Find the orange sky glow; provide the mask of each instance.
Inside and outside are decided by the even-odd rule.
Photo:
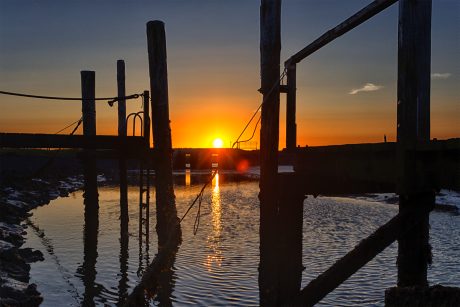
[[[9,44],[0,44],[0,90],[45,95],[78,97],[80,93],[80,70],[96,70],[96,97],[116,96],[116,61],[123,58],[126,63],[126,94],[140,93],[149,89],[145,24],[149,20],[165,20],[167,41],[170,113],[173,147],[212,147],[216,138],[222,139],[224,147],[230,147],[261,102],[259,64],[259,5],[257,1],[238,2],[238,5],[227,2],[207,2],[206,6],[194,7],[186,1],[175,6],[158,2],[135,4],[126,11],[123,2],[114,5],[114,14],[122,8],[127,15],[123,25],[114,22],[118,19],[95,4],[91,11],[77,3],[56,5],[51,12],[46,6],[32,5],[24,7],[19,3],[3,3],[0,10],[0,43],[7,40]],[[302,146],[372,142],[382,142],[385,134],[388,141],[394,141],[396,136],[397,8],[393,6],[383,14],[368,22],[313,55],[297,66],[297,143]],[[460,80],[460,67],[456,64],[460,45],[454,43],[444,31],[455,28],[455,2],[434,2],[433,6],[431,116],[431,137],[441,139],[460,137],[460,98],[458,87]],[[335,1],[336,5],[307,1],[287,2],[283,5],[282,62],[328,29],[344,19],[369,1]],[[0,132],[54,133],[81,116],[81,103],[27,99],[0,95]],[[115,135],[117,131],[117,108],[97,101],[97,134]],[[280,149],[285,148],[285,95],[281,93],[280,116]],[[242,148],[254,149],[260,147],[258,125],[254,138]],[[128,101],[128,113],[141,110],[141,99]],[[14,11],[19,9],[35,27],[24,27],[22,20]],[[257,118],[241,138],[250,138]],[[41,15],[51,14],[47,20],[34,20]],[[81,15],[88,22],[80,25]],[[329,18],[320,18],[324,12]],[[128,134],[132,134],[130,124]]]

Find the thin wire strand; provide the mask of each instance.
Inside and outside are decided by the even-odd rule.
[[[258,120],[259,121],[257,121],[251,136],[250,138],[245,140],[239,141],[237,142],[239,143],[243,143],[248,142],[254,138],[252,137],[254,137],[258,126],[261,120],[261,116],[260,115]]]

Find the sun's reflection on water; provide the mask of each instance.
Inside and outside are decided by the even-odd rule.
[[[185,172],[185,185],[186,187],[190,187],[191,185],[191,173],[190,169],[186,169]]]
[[[213,268],[220,267],[222,263],[223,258],[221,248],[221,235],[222,227],[221,222],[222,214],[221,201],[221,197],[219,183],[219,174],[217,173],[214,178],[212,182],[211,206],[212,226],[212,233],[208,237],[207,241],[210,254],[206,256],[205,265],[208,271],[212,271]]]

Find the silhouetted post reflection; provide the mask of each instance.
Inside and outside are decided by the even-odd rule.
[[[83,234],[84,254],[83,264],[78,270],[82,277],[85,290],[82,305],[85,306],[94,306],[94,298],[98,292],[95,286],[96,272],[96,265],[98,254],[97,249],[99,221],[98,217],[99,211],[98,198],[97,179],[96,162],[93,157],[86,157],[84,161],[84,191],[83,195],[84,199],[84,230]]]
[[[128,261],[129,255],[128,251],[129,245],[129,229],[128,200],[127,162],[123,152],[120,152],[119,167],[119,177],[120,199],[120,261],[120,277],[118,289],[119,303],[123,302],[127,295],[127,283],[128,279],[127,275]],[[125,138],[127,134],[126,119],[126,102],[123,98],[118,101],[118,136],[121,138]],[[117,93],[118,97],[123,97],[126,95],[125,88],[125,64],[123,60],[117,60]]]
[[[94,150],[87,149],[83,152],[84,188],[84,230],[83,234],[84,254],[83,265],[77,270],[82,276],[85,289],[82,306],[94,306],[94,298],[98,292],[95,283],[96,275],[97,249],[97,245],[99,221],[98,216],[99,210],[98,197],[96,159],[94,156]],[[96,135],[96,120],[95,97],[95,71],[81,71],[82,96],[83,132],[84,136],[92,136]]]
[[[128,293],[127,292],[128,287],[127,284],[128,278],[127,271],[128,267],[129,249],[129,228],[128,205],[128,196],[127,177],[126,160],[121,159],[119,172],[120,178],[119,182],[120,186],[120,257],[119,255],[120,263],[120,277],[118,289],[119,300],[119,304],[123,302],[126,298]]]

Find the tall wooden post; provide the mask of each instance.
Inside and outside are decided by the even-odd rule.
[[[84,216],[85,224],[83,236],[84,246],[84,255],[83,264],[80,269],[85,289],[85,293],[83,299],[83,305],[89,305],[94,304],[93,300],[95,295],[94,285],[96,274],[95,268],[98,254],[97,250],[98,228],[99,224],[98,215],[99,210],[98,197],[97,178],[96,161],[93,155],[94,150],[87,149],[83,160],[84,186]],[[81,71],[82,104],[83,132],[84,136],[96,136],[96,118],[95,95],[95,71]]]
[[[286,148],[289,150],[295,149],[297,145],[296,140],[297,135],[296,134],[297,127],[296,126],[296,64],[290,64],[286,67],[287,71],[287,86],[286,109]]]
[[[259,195],[260,205],[260,251],[259,282],[260,304],[264,306],[277,304],[278,268],[277,247],[278,243],[277,230],[277,212],[278,208],[277,193],[278,153],[279,131],[279,105],[280,101],[279,86],[281,41],[280,32],[281,10],[281,0],[262,0],[260,10],[260,41],[261,63],[261,90],[263,98],[260,139],[260,191]]]
[[[96,136],[96,118],[95,95],[95,71],[81,71],[82,108],[83,130],[84,136]],[[84,169],[85,188],[85,193],[88,199],[98,199],[97,182],[97,178],[96,161],[93,155],[94,150],[86,149],[83,163]],[[89,206],[98,206],[98,202],[88,201]]]
[[[82,99],[83,128],[83,134],[88,136],[92,136],[96,135],[96,118],[95,95],[95,71],[81,71],[81,77]]]
[[[399,0],[398,76],[397,133],[399,167],[398,192],[400,199],[399,208],[400,212],[417,206],[421,211],[423,206],[427,206],[431,209],[434,205],[434,192],[424,187],[423,176],[419,176],[416,161],[416,148],[418,143],[429,142],[430,138],[430,68],[431,46],[431,0]],[[398,286],[427,286],[427,265],[431,260],[431,252],[429,244],[429,212],[424,217],[424,221],[398,240]]]
[[[118,136],[127,136],[126,121],[126,100],[124,99],[118,99],[117,105],[118,109]],[[124,97],[126,96],[125,83],[125,64],[124,60],[117,60],[117,93],[118,97]]]
[[[153,139],[156,156],[155,170],[156,178],[155,182],[156,188],[157,222],[156,228],[158,235],[159,248],[164,247],[168,239],[168,235],[173,233],[180,237],[180,226],[175,205],[175,199],[173,187],[172,166],[172,150],[171,133],[169,117],[169,111],[167,69],[167,62],[166,43],[164,23],[160,21],[149,21],[147,25],[148,55],[149,59],[150,88],[152,109],[152,121]]]
[[[128,251],[129,241],[129,223],[128,200],[128,189],[127,168],[127,164],[123,149],[120,150],[119,167],[120,206],[120,265],[119,296],[119,302],[124,301],[127,295],[127,267],[129,255]],[[127,137],[126,118],[126,100],[119,98],[117,102],[118,114],[118,137],[123,138]],[[117,97],[126,97],[125,82],[125,62],[122,60],[117,60]]]

